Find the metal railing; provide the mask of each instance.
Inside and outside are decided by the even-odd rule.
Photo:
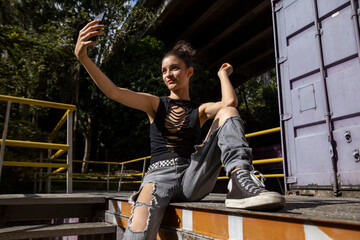
[[[117,163],[119,162],[111,162],[93,161],[73,160],[72,163],[83,163],[100,164],[107,165],[107,174],[93,174],[73,173],[73,176],[86,177],[106,177],[106,181],[92,180],[91,181],[87,180],[73,180],[73,182],[90,183],[107,183],[107,192],[110,188],[110,183],[118,183],[118,191],[121,191],[121,183],[141,183],[143,178],[146,173],[145,171],[147,162],[147,159],[152,158],[149,156],[145,156],[147,157],[143,157],[123,162]],[[131,163],[138,162],[143,160],[143,168],[141,173],[131,174],[124,174],[124,165]],[[110,175],[110,165],[116,165],[121,166],[120,175]],[[54,171],[47,175],[47,177],[51,176],[64,175],[60,171],[64,170],[60,167],[58,170]],[[141,180],[133,181],[122,181],[124,177],[140,177],[141,175]],[[114,181],[110,182],[111,177],[119,178],[119,181]],[[50,180],[56,182],[62,182],[63,180],[56,179],[58,180]],[[62,159],[58,159],[55,161],[67,161]],[[34,192],[37,190],[34,184]]]
[[[0,95],[0,101],[7,102],[4,127],[2,137],[0,140],[1,147],[0,156],[0,182],[1,180],[2,166],[31,167],[48,168],[48,174],[51,168],[62,168],[67,169],[66,189],[67,193],[72,193],[72,157],[73,116],[73,112],[76,108],[76,106],[72,105],[52,102],[39,100],[16,97],[3,95]],[[7,139],[7,134],[10,117],[11,103],[16,103],[30,105],[67,110],[66,112],[55,127],[48,139],[48,142],[39,142],[15,140]],[[52,160],[67,152],[67,160],[66,164],[52,163],[45,163],[5,161],[4,160],[5,147],[18,147],[31,148],[48,149],[48,157]],[[52,143],[55,134],[66,121],[67,123],[67,144]],[[55,154],[51,155],[51,150],[58,150]],[[48,189],[50,188],[50,180],[49,178]]]
[[[277,128],[273,128],[256,132],[247,134],[244,136],[247,138],[249,138],[264,135],[277,132],[280,132],[280,127],[275,127]],[[262,164],[275,163],[284,161],[283,160],[283,158],[268,158],[270,159],[265,159],[253,160],[252,163],[253,165]],[[267,178],[273,178],[284,177],[284,174],[265,174],[263,175]],[[226,176],[220,176],[222,177],[218,177],[218,179],[230,179]],[[256,176],[259,177],[259,175]]]
[[[151,158],[151,156],[147,156],[145,157],[139,158],[120,163],[112,162],[88,161],[86,161],[87,163],[98,164],[108,164],[107,170],[107,174],[74,174],[74,176],[89,177],[106,177],[106,181],[102,180],[75,180],[72,182],[87,183],[107,183],[107,191],[109,191],[109,187],[110,183],[118,183],[118,191],[122,190],[121,189],[121,184],[126,183],[139,183],[143,182],[139,180],[133,181],[123,181],[123,177],[137,177],[141,176],[141,180],[146,173],[145,171],[147,160]],[[143,168],[141,173],[131,174],[124,174],[124,165],[131,163],[138,162],[143,160]],[[259,136],[272,133],[279,132],[281,127],[274,128],[265,130],[247,134],[244,137],[249,138]],[[253,160],[252,165],[264,164],[275,163],[282,162],[284,158],[271,158],[265,159]],[[121,170],[120,175],[110,175],[110,165],[121,165]],[[284,177],[284,174],[264,174],[265,177],[270,178],[279,178]],[[116,181],[110,181],[110,177],[116,177],[120,178],[118,182]],[[228,179],[228,176],[220,176],[217,180]],[[85,161],[80,160],[73,160],[74,163],[81,163]],[[55,170],[51,175],[62,174],[56,171]],[[51,180],[55,182],[60,181],[64,181],[62,180]],[[66,161],[64,160],[58,160],[56,161]]]

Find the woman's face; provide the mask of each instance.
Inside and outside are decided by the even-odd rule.
[[[193,68],[191,67],[187,67],[184,61],[177,57],[172,55],[165,57],[162,61],[162,78],[169,90],[174,91],[184,88],[188,88],[189,84],[189,80],[193,73]]]

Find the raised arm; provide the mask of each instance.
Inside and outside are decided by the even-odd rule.
[[[96,84],[107,97],[127,106],[144,111],[148,114],[151,123],[154,119],[159,101],[158,97],[151,95],[151,94],[135,92],[125,88],[120,88],[115,85],[96,65],[88,56],[87,51],[87,47],[96,45],[99,41],[90,41],[89,38],[103,34],[99,30],[104,27],[104,25],[96,24],[100,22],[100,20],[96,20],[89,23],[81,30],[80,29],[79,35],[75,49],[75,54],[76,56],[85,68],[93,80]]]
[[[218,72],[219,80],[220,78],[221,90],[221,101],[215,102],[210,102],[202,104],[199,108],[199,112],[200,122],[202,124],[208,120],[214,118],[218,112],[221,108],[229,106],[236,107],[238,103],[236,95],[233,87],[229,79],[229,77],[233,71],[233,70],[232,66],[228,63],[224,63]]]

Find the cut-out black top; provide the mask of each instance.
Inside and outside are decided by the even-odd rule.
[[[177,100],[166,97],[159,97],[160,101],[154,121],[150,126],[151,156],[151,164],[164,159],[179,157],[189,158],[191,154],[195,151],[194,145],[199,144],[201,139],[201,129],[199,119],[199,104],[191,100]]]

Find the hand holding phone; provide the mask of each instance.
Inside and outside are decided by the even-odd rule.
[[[103,12],[101,13],[94,18],[93,20],[99,20],[103,21],[103,20],[105,16],[105,12]],[[97,36],[91,38],[88,40],[92,41],[96,41],[97,40]],[[96,25],[99,23],[95,24]]]

